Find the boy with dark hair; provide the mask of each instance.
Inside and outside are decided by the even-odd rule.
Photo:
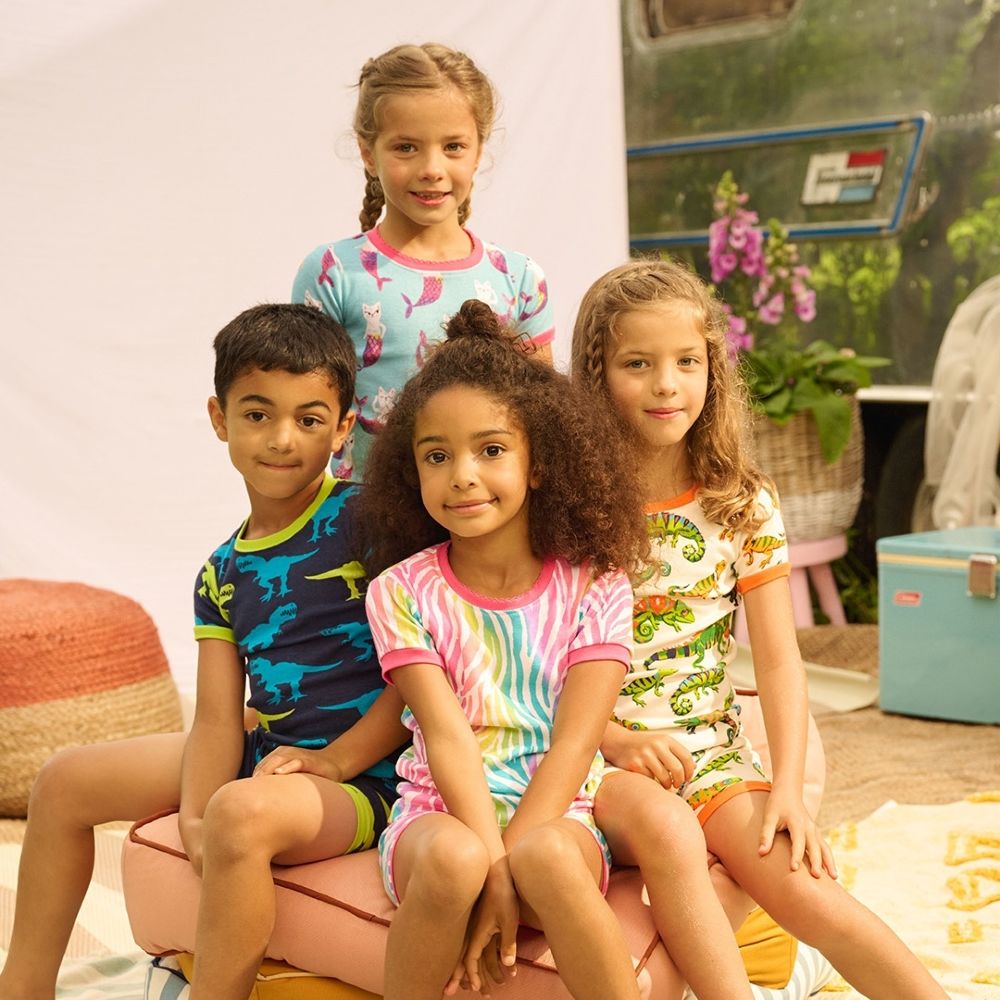
[[[261,305],[241,313],[216,336],[215,395],[208,401],[209,419],[247,485],[250,515],[204,564],[195,583],[195,633],[199,647],[196,713],[190,733],[143,737],[60,752],[44,766],[33,789],[21,864],[13,935],[0,986],[4,1000],[53,995],[60,962],[93,869],[93,826],[113,820],[133,820],[178,806],[181,840],[202,881],[192,998],[247,998],[274,923],[274,893],[270,863],[298,864],[368,848],[378,840],[395,794],[394,752],[410,735],[399,722],[402,705],[393,688],[385,689],[364,614],[364,574],[353,539],[351,498],[360,487],[332,478],[326,467],[353,427],[355,351],[340,325],[317,310],[295,305]],[[258,725],[244,732],[243,703],[247,678]]]

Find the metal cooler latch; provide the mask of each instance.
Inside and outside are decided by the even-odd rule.
[[[996,578],[998,559],[995,554],[971,554],[969,557],[967,583],[967,590],[968,596],[995,599],[997,595]]]

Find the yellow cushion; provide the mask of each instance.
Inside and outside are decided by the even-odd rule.
[[[758,906],[748,916],[735,935],[749,979],[754,984],[773,989],[781,989],[787,986],[792,974],[797,955],[797,940],[780,927]]]
[[[381,1000],[377,995],[335,979],[320,976],[297,969],[283,962],[265,959],[257,974],[257,980],[248,1000],[320,1000]],[[194,955],[183,953],[175,956],[189,982],[193,980]]]
[[[749,979],[757,985],[774,989],[784,988],[790,980],[796,957],[796,941],[776,924],[771,917],[758,907],[753,910],[739,929],[736,936]],[[380,1000],[378,995],[334,979],[301,971],[283,962],[266,959],[262,964],[249,1000]],[[176,957],[188,981],[192,981],[194,956],[183,952]]]

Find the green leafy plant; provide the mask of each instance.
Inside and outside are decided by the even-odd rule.
[[[767,234],[758,227],[758,215],[747,207],[749,198],[727,170],[715,188],[713,206],[715,218],[709,228],[709,262],[714,283],[728,316],[730,357],[742,365],[754,409],[781,427],[799,413],[808,411],[813,416],[824,461],[834,462],[847,446],[851,429],[851,409],[848,397],[871,383],[871,369],[889,364],[889,359],[858,355],[848,349],[837,349],[821,339],[802,346],[801,328],[816,316],[816,292],[811,283],[811,270],[800,261],[798,249],[779,220],[769,219]]]

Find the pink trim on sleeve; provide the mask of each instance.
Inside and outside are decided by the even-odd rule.
[[[381,656],[380,661],[383,679],[389,680],[388,673],[400,667],[417,663],[427,663],[444,668],[444,664],[440,655],[435,651],[417,647],[415,648],[404,648],[391,650]]]
[[[570,651],[567,658],[567,666],[570,667],[580,662],[597,661],[613,661],[621,663],[627,669],[631,661],[630,649],[617,643],[602,644],[585,646]]]

